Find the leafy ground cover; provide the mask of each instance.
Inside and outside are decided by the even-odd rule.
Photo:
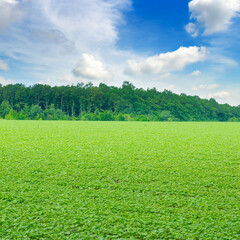
[[[0,121],[0,239],[240,239],[240,123],[181,123],[107,122],[65,122],[31,121]]]

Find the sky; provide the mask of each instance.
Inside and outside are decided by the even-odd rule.
[[[160,91],[166,89],[179,94],[183,93],[209,99],[214,97],[218,102],[238,106],[240,101],[240,0],[117,0],[0,0],[0,84],[5,85],[10,84],[21,83],[27,86],[39,83],[53,86],[58,85],[73,85],[91,82],[96,85],[102,82],[108,85],[121,86],[124,81],[128,81],[138,88],[155,88]]]

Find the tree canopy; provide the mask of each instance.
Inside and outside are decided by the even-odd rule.
[[[26,87],[22,84],[8,85],[4,86],[0,85],[0,117],[8,119],[31,119],[68,120],[72,119],[79,120],[120,120],[157,121],[240,121],[240,106],[231,106],[227,104],[218,104],[215,99],[202,99],[197,96],[189,96],[185,94],[178,95],[168,90],[158,91],[155,88],[146,90],[137,88],[128,82],[124,82],[121,87],[108,86],[102,83],[98,86],[94,86],[90,83],[86,84],[79,84],[75,86],[59,86],[51,87],[47,85],[38,84]]]

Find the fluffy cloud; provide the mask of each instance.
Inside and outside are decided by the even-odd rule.
[[[19,4],[17,0],[0,0],[0,32],[14,22],[19,20],[22,16],[23,14],[19,7]]]
[[[189,3],[189,9],[191,13],[191,19],[196,19],[198,23],[198,27],[204,26],[205,30],[203,34],[208,35],[218,32],[227,30],[232,23],[232,18],[237,17],[240,10],[240,0],[191,0]],[[194,23],[190,23],[186,26],[186,30],[193,36],[198,36],[198,28]]]
[[[6,71],[10,69],[9,68],[8,64],[4,62],[4,61],[0,59],[0,70]]]
[[[110,79],[111,78],[111,74],[105,69],[102,62],[95,59],[94,56],[87,54],[83,54],[80,61],[79,62],[76,67],[73,71],[74,75],[78,77],[80,76],[87,79],[98,80]]]
[[[187,65],[195,63],[204,60],[206,56],[206,48],[204,47],[199,47],[193,46],[195,47],[188,47],[190,48],[182,47],[181,47],[177,50],[173,52],[163,53],[162,54],[147,58],[146,60],[139,62],[138,62],[134,60],[129,60],[128,62],[128,66],[125,70],[125,73],[129,75],[140,74],[163,74],[170,73],[176,71],[180,71],[184,69]]]
[[[226,91],[219,91],[221,92],[217,92],[213,94],[209,94],[209,97],[212,98],[224,99],[230,97],[230,93]]]

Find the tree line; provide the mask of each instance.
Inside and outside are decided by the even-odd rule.
[[[36,84],[28,87],[21,84],[8,85],[4,86],[0,85],[0,117],[3,119],[18,119],[22,120],[26,119],[43,120],[81,120],[104,121],[127,121],[131,120],[140,121],[240,121],[240,106],[231,106],[227,104],[219,104],[212,97],[210,100],[202,99],[197,96],[189,96],[185,94],[178,95],[168,90],[158,91],[155,88],[146,90],[139,88],[128,82],[124,82],[121,87],[108,86],[102,83],[98,86],[94,86],[90,83],[86,84],[81,83],[75,86],[57,86],[53,87],[46,85]]]

